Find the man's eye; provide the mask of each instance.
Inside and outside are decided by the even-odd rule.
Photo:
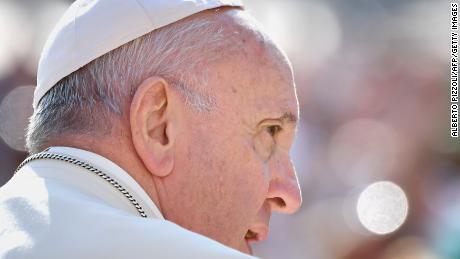
[[[281,131],[281,127],[278,125],[273,125],[266,128],[266,129],[269,134],[273,137],[280,131]]]

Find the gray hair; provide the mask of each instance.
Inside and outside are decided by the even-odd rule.
[[[231,47],[231,43],[225,37],[222,26],[217,22],[202,16],[193,16],[153,31],[122,46],[98,58],[59,81],[41,100],[36,110],[30,118],[25,145],[31,154],[41,151],[50,139],[64,133],[77,134],[108,134],[114,114],[121,117],[124,107],[132,97],[140,83],[151,75],[162,76],[181,92],[186,104],[199,112],[210,111],[214,105],[214,100],[209,90],[204,91],[209,71],[205,70],[197,72],[195,68],[204,63],[208,68],[210,63],[222,56],[222,50]]]

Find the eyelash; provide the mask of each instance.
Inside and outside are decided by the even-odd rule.
[[[268,126],[266,129],[266,130],[272,137],[277,136],[275,135],[283,129],[278,125],[271,125],[273,126]]]

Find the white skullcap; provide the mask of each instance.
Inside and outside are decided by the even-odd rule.
[[[238,0],[76,0],[64,14],[49,37],[41,54],[37,76],[37,86],[34,93],[33,106],[35,110],[41,98],[58,82],[65,77],[99,57],[115,49],[128,42],[159,28],[175,22],[181,19],[204,10],[224,6],[242,6],[242,2]]]

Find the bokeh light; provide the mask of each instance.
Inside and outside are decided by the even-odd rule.
[[[386,124],[376,120],[364,119],[357,119],[349,122],[340,127],[332,137],[329,147],[329,157],[331,166],[335,174],[345,182],[352,185],[360,184],[375,180],[384,176],[390,175],[401,162],[400,158],[404,149],[403,146],[404,142],[394,128]]]
[[[25,136],[28,119],[32,114],[33,110],[31,104],[33,97],[34,86],[23,86],[15,88],[4,97],[0,104],[0,121],[2,122],[0,125],[0,138],[11,148],[20,151],[25,151]]]
[[[360,221],[366,229],[376,234],[382,235],[393,232],[399,228],[404,222],[408,214],[408,200],[403,190],[397,185],[391,182],[385,181],[381,181],[372,184],[366,187],[359,197],[357,204],[357,211]]]

